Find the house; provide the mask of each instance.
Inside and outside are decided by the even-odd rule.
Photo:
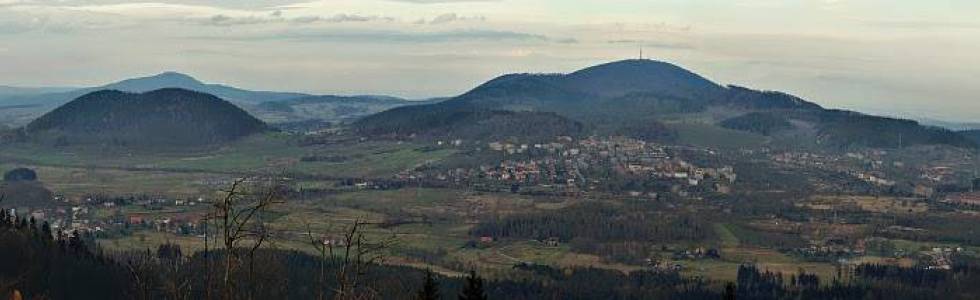
[[[980,192],[974,192],[972,193],[963,193],[951,195],[947,197],[944,201],[949,203],[965,205],[980,205]]]
[[[715,185],[715,188],[718,193],[725,194],[730,194],[732,191],[731,186],[724,184],[719,183]]]
[[[932,187],[920,184],[919,184],[915,186],[914,195],[920,197],[929,198],[933,196],[935,191]]]

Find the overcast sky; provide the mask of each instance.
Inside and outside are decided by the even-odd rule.
[[[790,92],[829,107],[854,109],[874,113],[980,122],[980,0],[499,0],[333,0],[306,2],[283,0],[193,0],[140,2],[136,0],[0,0],[0,85],[35,86],[88,86],[171,70],[187,73],[207,82],[225,83],[246,88],[340,94],[385,94],[416,98],[456,95],[499,74],[518,72],[567,72],[603,62],[637,57],[642,47],[648,57],[681,65],[720,83]]]

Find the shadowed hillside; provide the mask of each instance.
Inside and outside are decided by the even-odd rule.
[[[228,102],[208,94],[179,89],[162,89],[140,94],[112,91],[100,91],[85,95],[62,106],[30,123],[25,130],[31,138],[56,145],[95,144],[138,147],[147,146],[198,146],[231,141],[269,129],[266,124]]]

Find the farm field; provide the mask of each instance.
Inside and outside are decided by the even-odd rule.
[[[297,137],[268,134],[253,137],[214,149],[182,151],[163,151],[106,149],[87,146],[60,148],[15,144],[0,147],[0,158],[8,165],[21,165],[54,167],[178,172],[243,174],[248,173],[293,173],[300,175],[331,177],[387,177],[401,171],[443,159],[454,152],[450,149],[429,150],[418,144],[387,142],[354,142],[323,145],[301,146]],[[303,160],[307,158],[321,156],[337,157],[336,161]]]
[[[517,264],[534,264],[559,268],[588,267],[627,272],[646,269],[645,264],[627,264],[609,260],[593,254],[578,252],[567,244],[549,245],[537,240],[505,239],[483,242],[471,234],[473,222],[492,214],[500,216],[556,209],[548,205],[540,206],[534,198],[506,193],[496,194],[475,193],[451,189],[407,188],[390,191],[345,191],[320,198],[289,202],[276,207],[267,220],[276,233],[275,248],[295,250],[316,254],[316,249],[309,244],[309,236],[340,238],[348,225],[357,220],[368,223],[363,229],[369,239],[394,241],[389,250],[389,264],[437,268],[442,273],[456,274],[473,267],[489,274],[507,275]],[[738,233],[746,230],[724,223],[715,223],[712,227],[719,239],[715,241],[709,241],[704,245],[718,245],[721,255],[718,259],[685,259],[673,261],[682,268],[682,274],[721,281],[734,280],[738,265],[755,262],[762,269],[789,274],[801,271],[832,277],[835,272],[834,264],[804,261],[776,251],[742,244]],[[178,244],[187,249],[203,250],[203,237],[180,235],[148,228],[136,230],[124,236],[110,236],[99,240],[99,244],[113,251],[137,250],[168,242]],[[200,205],[167,210],[149,210],[114,208],[100,214],[139,215],[147,219],[173,218],[192,213],[203,213],[207,206]],[[662,251],[659,256],[670,257],[672,251]]]

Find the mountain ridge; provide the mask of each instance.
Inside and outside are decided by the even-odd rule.
[[[597,65],[567,74],[508,74],[496,77],[457,97],[435,104],[393,109],[363,118],[354,124],[355,130],[372,134],[383,133],[385,128],[392,129],[388,134],[424,134],[428,131],[443,132],[451,128],[464,128],[471,125],[463,123],[440,123],[424,122],[425,118],[456,120],[448,116],[482,111],[551,112],[572,122],[582,122],[594,133],[622,133],[634,124],[652,124],[651,128],[664,128],[656,123],[668,116],[687,116],[703,119],[709,110],[722,112],[720,116],[706,122],[715,128],[723,128],[727,118],[747,116],[727,123],[731,128],[776,137],[780,132],[791,131],[796,135],[805,134],[819,146],[838,149],[850,147],[892,147],[896,145],[907,145],[936,143],[962,147],[977,147],[975,143],[953,132],[896,119],[879,117],[841,110],[826,109],[817,104],[783,92],[757,90],[734,85],[723,86],[676,65],[655,60],[626,60]],[[759,111],[770,112],[779,118],[769,118],[762,124],[753,124],[753,116],[769,116],[764,114],[750,115]],[[906,143],[894,143],[890,137],[904,137]],[[816,130],[798,130],[797,125],[811,127]],[[633,133],[638,136],[649,136],[642,133]],[[667,133],[653,136],[671,136]]]

